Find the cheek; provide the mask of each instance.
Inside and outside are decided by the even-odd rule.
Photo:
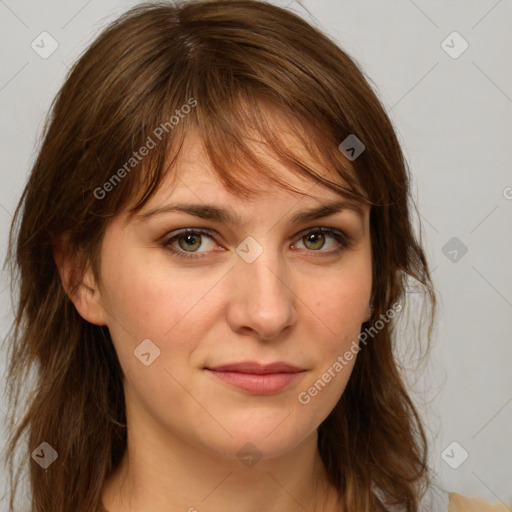
[[[324,330],[339,343],[345,334],[352,336],[359,333],[361,325],[365,320],[367,315],[367,310],[371,297],[372,280],[371,273],[371,265],[365,264],[365,260],[341,270],[338,274],[334,274],[327,278],[309,281],[303,293],[307,293],[305,302],[311,304],[312,308]]]
[[[102,272],[106,293],[102,292],[102,299],[110,319],[109,330],[121,364],[127,372],[133,369],[139,371],[141,365],[134,356],[134,352],[144,340],[151,340],[160,352],[152,367],[172,367],[181,372],[191,354],[197,347],[198,341],[206,336],[209,328],[208,319],[214,317],[214,305],[210,293],[220,276],[210,276],[196,279],[191,287],[191,273],[169,268],[165,265],[145,265],[141,258],[145,251],[141,249],[129,252],[122,255],[113,253],[103,259]]]
[[[105,258],[103,268],[106,293],[102,295],[105,305],[109,309],[108,313],[118,321],[123,320],[127,327],[131,326],[130,331],[136,331],[138,335],[148,336],[150,334],[160,338],[189,314],[193,314],[194,305],[198,304],[212,286],[212,279],[195,279],[192,287],[190,273],[182,272],[176,269],[169,269],[163,265],[145,264],[143,257],[144,249],[139,251],[135,250],[128,254],[118,258]]]
[[[311,320],[308,339],[315,341],[317,363],[314,374],[308,382],[308,389],[301,390],[307,394],[303,400],[309,400],[325,412],[334,407],[348,382],[359,352],[359,336],[362,324],[367,316],[367,309],[371,296],[372,281],[371,276],[371,265],[368,258],[354,261],[354,265],[347,265],[335,278],[318,280],[309,282],[307,288],[308,296],[314,298],[309,316]]]

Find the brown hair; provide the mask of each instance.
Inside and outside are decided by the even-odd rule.
[[[100,508],[102,484],[119,462],[126,447],[126,422],[121,369],[107,328],[89,324],[78,314],[62,283],[53,256],[54,245],[64,237],[72,253],[82,255],[74,284],[79,287],[81,274],[89,264],[97,279],[100,246],[107,222],[136,198],[132,213],[139,211],[173,167],[164,165],[171,151],[176,159],[188,129],[198,129],[217,174],[229,191],[248,196],[254,193],[261,175],[286,187],[272,172],[270,167],[257,159],[248,142],[250,134],[258,134],[286,166],[327,186],[351,200],[369,203],[373,266],[372,317],[366,329],[404,297],[408,275],[423,285],[433,320],[435,297],[426,258],[412,227],[408,169],[390,120],[358,65],[327,36],[290,11],[259,0],[205,0],[174,5],[166,2],[140,4],[111,23],[76,62],[54,101],[44,129],[42,144],[11,226],[8,254],[17,304],[15,320],[7,339],[9,398],[13,412],[26,391],[27,406],[17,423],[12,415],[8,459],[11,479],[10,508],[16,495],[15,450],[26,433],[29,450],[24,449],[22,463],[30,462],[29,480],[33,512],[88,512]],[[402,505],[407,512],[417,512],[420,496],[430,482],[426,435],[402,377],[393,344],[394,320],[388,320],[359,354],[347,387],[331,414],[319,427],[319,450],[330,478],[350,512],[367,512],[383,509],[373,489],[380,489],[382,502]],[[288,150],[260,112],[263,104],[278,112],[318,162],[324,163],[334,179],[318,174]],[[42,442],[47,442],[58,452],[58,460],[44,472],[29,456]],[[353,134],[367,147],[349,166],[347,156],[337,146]]]

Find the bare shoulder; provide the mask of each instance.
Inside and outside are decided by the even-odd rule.
[[[491,504],[480,498],[476,497],[470,497],[459,494],[455,492],[449,492],[449,505],[448,512],[512,512],[512,507],[508,507],[502,504]]]

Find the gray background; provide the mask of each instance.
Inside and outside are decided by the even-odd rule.
[[[372,81],[397,130],[413,175],[413,189],[421,214],[423,234],[440,302],[440,315],[430,363],[421,376],[411,372],[409,378],[426,421],[432,444],[431,462],[438,473],[439,482],[449,490],[512,504],[512,336],[512,179],[510,150],[512,130],[511,2],[506,0],[459,1],[391,0],[307,0],[302,3],[274,0],[275,4],[292,8],[335,38],[341,46],[355,58]],[[37,140],[45,114],[69,66],[106,23],[137,2],[105,0],[37,1],[0,0],[0,102],[2,114],[0,120],[2,158],[0,176],[0,257],[5,256],[8,225],[35,155]],[[1,334],[5,334],[12,315],[5,270],[0,284]],[[42,31],[46,31],[59,43],[56,51],[44,60],[31,47],[32,40],[40,43]],[[456,30],[470,46],[459,56],[464,41],[449,35]],[[451,468],[460,461],[463,448],[470,455],[457,469]],[[0,482],[5,485],[6,475],[0,469]],[[8,414],[4,400],[0,402],[4,415]]]

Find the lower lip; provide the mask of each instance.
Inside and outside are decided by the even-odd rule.
[[[255,394],[272,394],[281,391],[290,386],[299,379],[303,372],[288,373],[255,374],[227,371],[221,371],[207,370],[212,374],[219,379],[228,384],[239,388],[245,391]]]

